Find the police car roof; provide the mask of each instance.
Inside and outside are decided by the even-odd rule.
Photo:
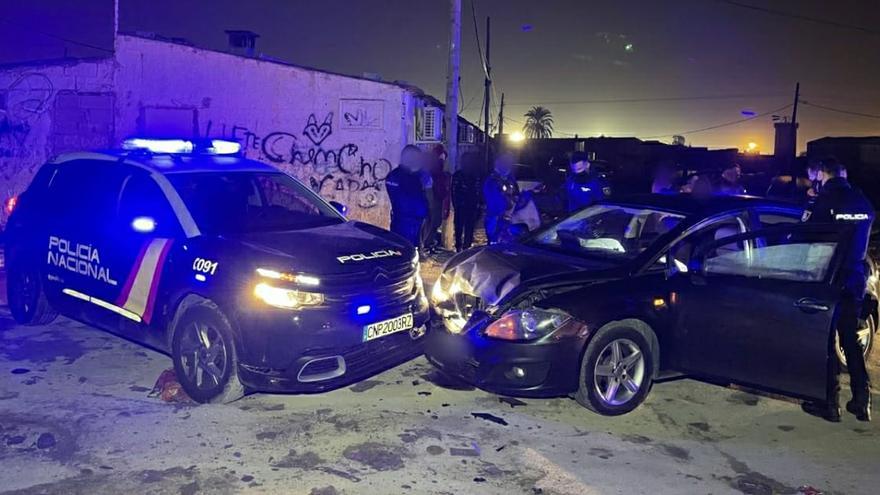
[[[56,163],[62,163],[77,160],[101,160],[122,162],[165,175],[204,172],[280,172],[277,168],[261,162],[236,155],[218,155],[202,153],[191,153],[171,154],[153,153],[141,150],[106,150],[95,152],[79,152],[63,154],[52,161]]]
[[[704,198],[682,193],[683,194],[642,194],[613,197],[607,200],[608,203],[648,207],[690,216],[704,217],[728,211],[759,207],[771,207],[793,210],[800,208],[797,204],[759,197],[742,195],[715,195]]]

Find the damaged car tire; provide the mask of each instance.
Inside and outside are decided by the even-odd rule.
[[[42,286],[42,281],[38,269],[26,266],[13,266],[8,269],[7,276],[7,299],[11,315],[17,323],[27,325],[44,325],[52,322],[59,315],[49,304]]]
[[[233,333],[229,321],[216,305],[205,299],[183,309],[183,314],[175,319],[172,343],[172,358],[177,379],[190,398],[201,403],[228,403],[241,398],[245,392],[237,373],[238,364]]]
[[[645,400],[652,386],[656,359],[651,331],[642,321],[630,320],[609,323],[601,328],[587,345],[581,363],[578,389],[574,396],[578,403],[602,415],[613,416],[624,414],[633,410]]]

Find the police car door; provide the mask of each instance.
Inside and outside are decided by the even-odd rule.
[[[698,247],[691,261],[692,270],[686,275],[690,282],[680,286],[676,311],[676,332],[685,370],[705,377],[727,380],[802,397],[824,399],[826,391],[827,361],[830,350],[832,322],[840,291],[835,278],[840,259],[851,238],[849,231],[832,225],[814,225],[794,224],[721,238]]]
[[[51,179],[45,199],[47,212],[45,230],[46,289],[61,311],[89,320],[101,311],[99,304],[111,300],[121,284],[121,276],[108,262],[108,258],[115,247],[111,233],[116,201],[119,194],[122,177],[115,162],[96,160],[73,160],[60,164]]]
[[[137,168],[123,165],[128,170],[123,180],[116,211],[114,239],[118,247],[113,253],[112,268],[118,275],[118,290],[112,299],[113,311],[128,323],[143,324],[128,327],[136,331],[144,331],[141,325],[150,325],[157,310],[157,301],[161,282],[172,248],[182,235],[182,230],[175,214],[164,193],[150,172]],[[150,340],[151,335],[135,335],[140,340]]]

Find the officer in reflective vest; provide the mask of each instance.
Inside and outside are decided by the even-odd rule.
[[[818,176],[822,184],[818,195],[804,212],[803,221],[853,225],[855,229],[853,242],[844,256],[843,267],[844,285],[837,316],[837,331],[846,359],[851,381],[852,400],[846,404],[846,409],[862,421],[870,421],[871,411],[870,384],[862,349],[857,338],[858,324],[868,276],[866,259],[871,227],[875,216],[873,207],[867,198],[847,181],[845,167],[833,157],[821,161]],[[804,410],[811,414],[821,416],[830,421],[840,421],[839,396],[839,363],[834,352],[829,352],[828,392],[826,404],[804,404]]]

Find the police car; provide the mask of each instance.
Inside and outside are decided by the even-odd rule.
[[[33,325],[50,323],[59,312],[171,354],[178,379],[189,396],[200,402],[235,400],[246,391],[320,391],[354,381],[419,355],[428,311],[415,248],[399,236],[369,224],[345,220],[342,204],[326,202],[297,180],[268,165],[239,156],[239,143],[217,140],[204,141],[128,139],[118,151],[66,154],[44,165],[19,199],[6,227],[6,248],[9,307],[16,322]]]

